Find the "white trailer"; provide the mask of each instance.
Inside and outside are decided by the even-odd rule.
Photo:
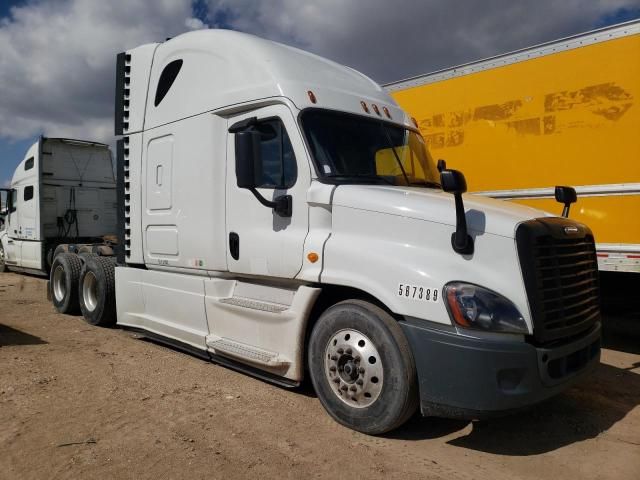
[[[480,417],[530,405],[560,392],[590,372],[599,361],[600,323],[597,264],[592,234],[586,225],[530,208],[467,194],[464,176],[458,171],[431,168],[424,141],[407,115],[376,83],[358,72],[308,53],[238,32],[211,30],[187,33],[160,44],[148,44],[117,55],[116,120],[117,152],[121,249],[116,263],[99,255],[87,258],[80,277],[78,294],[85,319],[94,325],[119,325],[284,386],[296,386],[309,377],[323,406],[336,421],[364,433],[379,434],[403,424],[419,406],[422,415]]]

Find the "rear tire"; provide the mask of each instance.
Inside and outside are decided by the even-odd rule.
[[[8,269],[6,265],[5,260],[6,259],[4,249],[0,241],[0,273],[3,273],[8,271]]]
[[[80,278],[78,292],[80,307],[85,320],[92,325],[106,327],[114,326],[116,322],[115,277],[115,267],[114,260],[110,257],[103,257],[95,255],[86,255],[85,261]]]
[[[61,253],[55,257],[51,268],[50,277],[50,285],[52,301],[54,306],[59,313],[68,314],[77,314],[80,310],[78,299],[78,284],[82,267],[82,262],[76,255],[68,253]]]
[[[332,306],[323,313],[313,328],[308,349],[308,361],[312,383],[320,401],[329,414],[341,424],[363,433],[375,435],[385,433],[402,425],[416,410],[418,401],[415,363],[408,342],[396,320],[384,310],[368,302],[357,300],[348,300]]]

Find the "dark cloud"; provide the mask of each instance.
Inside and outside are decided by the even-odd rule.
[[[113,137],[113,100],[116,52],[152,41],[162,41],[165,37],[203,26],[199,20],[191,18],[191,0],[120,0],[100,1],[68,0],[29,1],[10,11],[10,16],[0,21],[0,137],[7,139],[20,139],[43,133],[54,136],[67,136],[107,141]]]
[[[334,0],[316,1],[284,0],[209,0],[211,23],[222,23],[238,29],[299,46],[362,71],[378,81],[385,83],[525,47],[592,29],[601,23],[602,18],[624,9],[640,9],[640,0],[485,0],[481,1],[439,0]]]
[[[464,1],[448,0],[313,0],[196,0],[121,0],[99,1],[71,0],[26,1],[0,21],[0,138],[11,139],[27,138],[40,133],[108,141],[112,139],[113,94],[115,54],[120,51],[206,25],[242,30],[309,50],[360,70],[380,82],[388,82],[587,30],[622,9],[639,10],[640,0],[539,0],[535,1],[507,0]]]

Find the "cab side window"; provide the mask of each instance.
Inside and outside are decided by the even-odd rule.
[[[25,171],[32,169],[34,166],[34,157],[30,157],[30,158],[26,160],[24,168]]]
[[[11,192],[11,207],[10,212],[15,212],[17,208],[18,193],[17,189],[13,189]]]
[[[161,74],[157,85],[154,103],[155,108],[160,104],[167,94],[175,81],[183,65],[183,60],[179,59],[173,61],[166,65]]]
[[[279,119],[270,119],[259,122],[254,128],[261,133],[260,149],[262,165],[262,180],[257,188],[287,189],[292,187],[295,183],[297,176],[297,170],[296,161],[292,145],[283,122]]]

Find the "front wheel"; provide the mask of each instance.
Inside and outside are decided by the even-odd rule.
[[[415,364],[408,342],[396,320],[382,309],[368,302],[357,300],[349,300],[334,305],[322,314],[312,331],[308,352],[309,369],[314,388],[323,406],[336,421],[352,429],[369,434],[382,434],[400,426],[415,412],[418,402]]]

